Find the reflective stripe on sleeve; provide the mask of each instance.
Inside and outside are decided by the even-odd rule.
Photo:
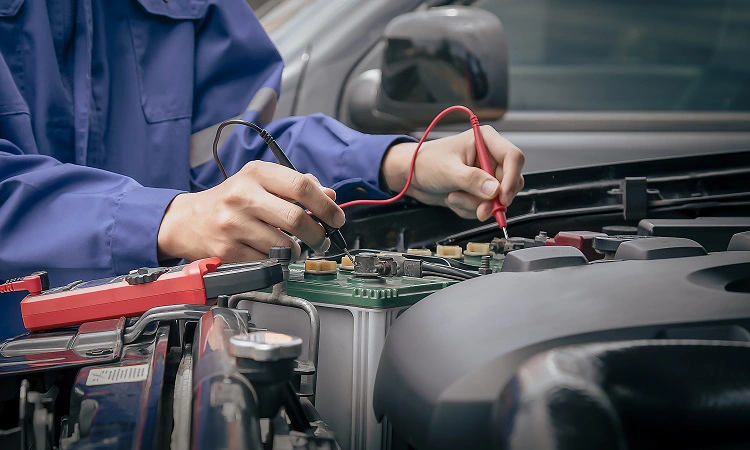
[[[219,122],[192,134],[190,142],[190,167],[194,168],[213,159],[213,143],[216,132],[221,122]],[[264,87],[257,92],[242,115],[233,117],[230,119],[238,119],[252,112],[254,113],[254,120],[261,124],[267,124],[272,120],[278,97],[276,91],[272,88],[268,87]],[[223,130],[219,143],[219,148],[231,134],[236,125],[230,125]]]

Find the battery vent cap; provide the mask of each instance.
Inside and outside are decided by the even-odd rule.
[[[698,243],[689,239],[684,238],[662,237],[653,237],[646,239],[639,239],[633,240],[620,244],[615,254],[615,259],[622,260],[653,260],[685,257],[700,256],[708,254],[705,248]]]
[[[567,246],[552,246],[550,247],[536,247],[516,250],[507,254],[502,267],[501,272],[522,272],[537,271],[556,268],[578,266],[588,264],[588,260],[581,251],[573,247]]]
[[[462,257],[463,249],[459,246],[451,246],[437,245],[436,256],[448,258],[459,259]]]
[[[745,232],[737,233],[733,235],[728,246],[728,251],[750,251],[750,230]]]

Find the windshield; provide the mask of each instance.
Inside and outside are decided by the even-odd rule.
[[[479,0],[472,2],[461,0],[453,3],[469,3],[496,15],[503,23],[509,53],[509,111],[750,111],[750,0]],[[267,0],[256,12],[286,62],[298,57],[309,44],[344,20],[350,12],[368,0]]]
[[[360,4],[369,0],[277,0],[268,2],[255,10],[263,26],[278,49],[283,59],[288,62],[292,58],[296,58],[318,34],[328,29],[339,21],[344,20],[348,12]]]
[[[495,14],[503,23],[509,51],[509,109],[533,111],[750,111],[750,0],[479,0],[476,5]]]

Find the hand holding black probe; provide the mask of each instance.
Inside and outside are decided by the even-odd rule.
[[[224,178],[227,179],[227,175],[222,165],[218,156],[218,144],[222,129],[226,126],[234,124],[247,126],[257,132],[267,145],[281,165],[299,173],[299,172],[280,147],[272,136],[264,129],[258,126],[253,123],[237,119],[234,119],[223,122],[218,128],[213,147],[213,152],[214,158]],[[311,217],[323,227],[325,232],[325,237],[331,239],[329,240],[341,250],[353,261],[355,260],[348,251],[347,244],[339,229],[328,224],[311,214]]]

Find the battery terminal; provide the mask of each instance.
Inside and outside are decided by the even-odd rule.
[[[354,262],[347,256],[343,256],[341,259],[340,270],[351,271],[355,270],[354,269]]]
[[[337,265],[335,261],[321,260],[315,260],[309,259],[305,261],[305,274],[322,275],[327,274],[331,274],[336,273]]]
[[[447,258],[458,259],[462,258],[463,254],[463,249],[459,246],[453,246],[437,245],[436,256],[441,257]]]
[[[465,250],[464,255],[469,256],[478,256],[478,257],[490,255],[490,243],[481,243],[469,242],[466,247],[466,252]]]

